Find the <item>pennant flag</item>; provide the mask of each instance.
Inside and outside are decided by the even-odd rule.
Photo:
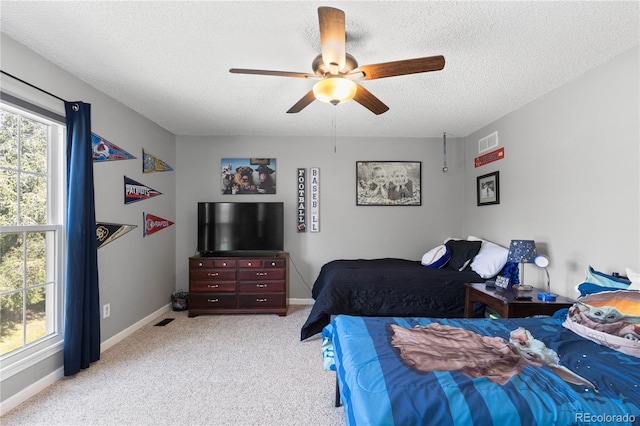
[[[98,246],[97,247],[99,248],[109,243],[132,230],[138,226],[136,225],[116,224],[112,223],[96,222],[96,234]]]
[[[146,153],[143,147],[142,153],[143,155],[143,173],[163,172],[168,171],[173,171],[173,168],[171,167],[163,161],[155,157],[147,152]]]
[[[143,233],[143,237],[150,235],[174,224],[174,222],[149,214],[143,212],[144,228]]]
[[[92,133],[91,136],[92,141],[93,161],[96,162],[113,161],[118,160],[135,159],[136,157],[119,147],[97,135]]]
[[[124,176],[124,203],[127,204],[142,200],[151,198],[162,194],[162,193],[146,186],[134,180]]]

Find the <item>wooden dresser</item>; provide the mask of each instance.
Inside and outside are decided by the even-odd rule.
[[[286,315],[287,309],[287,299],[289,256],[287,252],[279,252],[274,255],[229,256],[209,257],[194,256],[189,258],[189,317],[205,314],[257,313],[273,313],[282,316]]]

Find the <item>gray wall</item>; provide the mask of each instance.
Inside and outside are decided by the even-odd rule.
[[[286,210],[285,249],[290,252],[300,274],[292,267],[290,294],[291,298],[309,298],[312,283],[323,263],[336,258],[368,258],[389,256],[415,259],[447,237],[472,234],[507,245],[512,238],[533,238],[552,258],[551,272],[555,291],[570,296],[588,264],[605,271],[623,271],[625,267],[640,269],[640,194],[638,134],[638,49],[633,49],[572,82],[464,138],[448,137],[448,173],[442,173],[442,138],[414,139],[369,139],[336,137],[337,153],[332,138],[214,137],[177,137],[2,35],[2,69],[69,100],[82,100],[92,104],[93,131],[140,158],[96,165],[97,220],[138,225],[133,231],[99,250],[101,303],[111,303],[112,316],[102,322],[102,339],[106,341],[167,304],[172,290],[188,287],[187,258],[194,253],[196,244],[196,202],[206,200],[285,201]],[[355,207],[355,162],[359,160],[422,160],[422,207]],[[221,196],[219,174],[221,157],[275,157],[278,161],[278,194],[270,196]],[[321,233],[295,233],[295,172],[298,167],[319,167],[321,171]],[[31,370],[2,380],[0,400],[4,400],[61,367],[61,359],[52,357]],[[476,207],[476,176],[496,170],[501,172],[501,205]],[[477,155],[477,140],[498,129],[501,146],[505,147],[506,159],[475,169],[472,161]],[[164,193],[160,197],[124,206],[122,200],[123,174]],[[143,147],[175,168],[175,172],[142,175],[140,155]],[[176,221],[176,225],[146,238],[142,237],[142,211]],[[540,272],[528,266],[527,276],[542,283]]]
[[[137,159],[94,164],[97,221],[138,225],[134,230],[98,250],[100,304],[111,303],[111,316],[101,321],[101,338],[103,342],[166,305],[175,286],[175,226],[143,238],[143,211],[175,221],[175,176],[173,172],[142,174],[142,147],[170,165],[175,165],[175,136],[140,115],[47,61],[1,33],[1,61],[3,70],[60,97],[71,101],[80,100],[92,104],[92,131],[134,155]],[[35,367],[11,377],[2,379],[0,401],[5,399],[60,368],[63,362],[60,355],[44,361]],[[123,203],[123,179],[124,175],[162,192],[161,196],[127,205]],[[3,76],[3,86],[16,83]]]
[[[176,269],[178,286],[188,288],[188,257],[194,254],[196,249],[196,205],[198,201],[283,201],[285,205],[285,248],[297,268],[291,267],[289,298],[310,299],[313,282],[322,264],[337,258],[363,258],[396,257],[419,260],[426,251],[452,235],[457,235],[461,232],[463,195],[461,191],[464,159],[461,141],[451,138],[447,139],[449,172],[442,173],[443,144],[441,138],[419,139],[394,139],[336,138],[334,151],[334,138],[272,137],[190,137],[178,136],[176,145],[177,155],[177,226]],[[356,206],[356,163],[358,161],[422,161],[422,206]],[[273,195],[222,195],[220,177],[221,158],[269,157],[277,159],[277,193]],[[296,233],[297,197],[296,193],[297,181],[296,170],[300,168],[320,167],[320,233]]]
[[[467,159],[464,186],[464,233],[476,234],[507,245],[511,239],[533,239],[550,258],[550,271],[553,290],[568,297],[576,296],[575,287],[584,277],[584,270],[588,265],[605,272],[625,272],[625,267],[640,271],[640,210],[639,61],[638,48],[634,48],[569,83],[466,137],[465,142]],[[475,193],[476,177],[496,170],[500,171],[500,204],[477,207]],[[505,159],[476,169],[471,160],[478,156],[478,140],[495,131],[499,132],[500,145],[505,148]],[[531,265],[525,267],[525,280],[540,285],[546,281],[541,270]]]

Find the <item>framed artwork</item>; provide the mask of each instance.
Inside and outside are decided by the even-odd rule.
[[[221,186],[222,194],[276,194],[276,158],[221,158]]]
[[[417,161],[356,161],[356,206],[421,206],[421,162]]]
[[[477,205],[480,206],[496,204],[500,204],[499,189],[499,171],[494,172],[477,177]]]

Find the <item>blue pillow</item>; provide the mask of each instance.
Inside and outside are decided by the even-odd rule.
[[[579,292],[581,297],[591,294],[607,291],[612,291],[616,289],[609,287],[601,286],[593,283],[583,282],[576,287]]]
[[[448,247],[444,245],[440,245],[425,253],[422,257],[421,263],[425,266],[431,268],[440,268],[446,264],[450,260],[451,256],[451,251]]]
[[[594,284],[611,289],[619,289],[626,290],[630,286],[630,282],[614,276],[605,274],[601,272],[594,270],[590,265],[586,271],[585,283],[590,283]]]

